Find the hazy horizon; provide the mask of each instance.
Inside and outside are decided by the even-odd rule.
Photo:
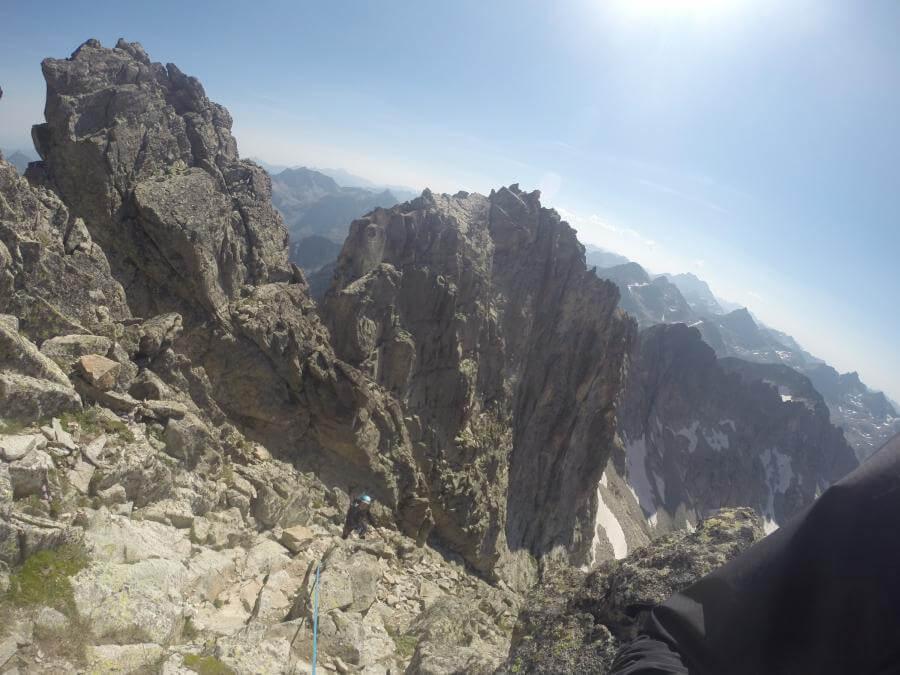
[[[707,281],[717,295],[750,308],[765,324],[786,332],[842,372],[857,371],[868,385],[900,400],[900,363],[891,340],[900,327],[893,301],[900,290],[892,253],[900,249],[900,194],[894,160],[900,150],[900,119],[897,115],[900,50],[891,30],[900,20],[900,5],[884,2],[845,6],[801,0],[790,4],[741,0],[575,0],[548,6],[535,2],[460,3],[447,7],[402,3],[402,12],[380,12],[378,7],[306,6],[284,2],[258,8],[231,2],[227,13],[208,3],[156,3],[153,9],[100,2],[82,8],[59,2],[0,9],[9,36],[0,66],[0,147],[30,150],[30,125],[41,121],[45,91],[38,64],[45,56],[64,57],[91,36],[110,46],[120,37],[142,43],[153,60],[174,63],[204,84],[209,97],[230,109],[241,155],[279,164],[341,168],[376,183],[449,192],[480,191],[519,182],[524,189],[542,189],[544,205],[556,208],[587,243],[619,253],[657,272],[692,272]]]

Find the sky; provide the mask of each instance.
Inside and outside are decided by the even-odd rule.
[[[655,272],[692,272],[708,281],[717,295],[749,307],[765,323],[785,331],[840,370],[857,370],[868,384],[900,400],[900,310],[900,173],[896,165],[900,152],[900,4],[894,0],[470,0],[447,2],[408,0],[307,2],[303,1],[79,2],[48,0],[40,3],[0,2],[0,50],[0,148],[30,148],[30,125],[42,119],[44,88],[39,65],[44,56],[65,57],[90,36],[111,47],[119,37],[141,42],[154,60],[173,63],[202,81],[209,97],[230,109],[241,154],[279,164],[342,168],[375,181],[450,192],[481,191],[513,183],[542,190],[544,204],[558,209],[586,242],[623,254]]]

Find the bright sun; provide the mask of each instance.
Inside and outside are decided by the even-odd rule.
[[[739,0],[620,0],[618,4],[629,13],[640,14],[681,14],[706,15],[719,13],[724,10],[733,9]]]

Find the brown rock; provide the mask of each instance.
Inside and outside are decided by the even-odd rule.
[[[117,377],[122,365],[101,355],[91,354],[80,357],[77,362],[77,367],[79,371],[91,385],[102,391],[107,391],[111,389],[115,386]]]
[[[314,533],[307,527],[300,525],[284,529],[280,538],[280,543],[293,553],[298,553],[306,549],[315,537]]]

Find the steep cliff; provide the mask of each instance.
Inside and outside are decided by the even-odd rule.
[[[575,562],[588,559],[596,506],[596,486],[615,439],[615,400],[622,381],[623,360],[634,335],[633,323],[616,310],[617,289],[585,269],[584,251],[571,228],[553,211],[541,207],[538,192],[526,193],[514,185],[484,196],[476,194],[436,195],[428,191],[414,201],[354,222],[337,264],[334,285],[326,297],[323,310],[338,355],[362,370],[401,399],[412,422],[414,447],[427,476],[436,532],[482,570],[507,566],[518,550],[543,555],[561,546]]]
[[[183,328],[174,345],[181,358],[207,378],[215,404],[249,433],[348,488],[348,483],[365,484],[392,507],[415,494],[415,472],[402,414],[396,402],[351,367],[335,359],[300,270],[287,263],[287,232],[272,205],[269,176],[256,164],[239,159],[228,112],[207,98],[199,82],[172,65],[153,64],[139,44],[121,41],[111,50],[91,39],[66,60],[48,59],[42,65],[47,85],[46,123],[34,127],[33,136],[43,161],[29,168],[31,181],[52,186],[107,254],[113,274],[125,289],[131,311],[141,318],[176,312],[183,318]]]
[[[642,332],[639,345],[632,357],[624,401],[619,419],[625,450],[615,455],[608,471],[624,477],[640,505],[642,516],[648,519],[651,535],[677,527],[690,527],[711,510],[729,506],[750,506],[763,516],[769,530],[812,502],[829,485],[853,469],[858,462],[839,429],[830,424],[827,406],[806,377],[785,366],[716,358],[697,331],[682,325],[660,325]]]

